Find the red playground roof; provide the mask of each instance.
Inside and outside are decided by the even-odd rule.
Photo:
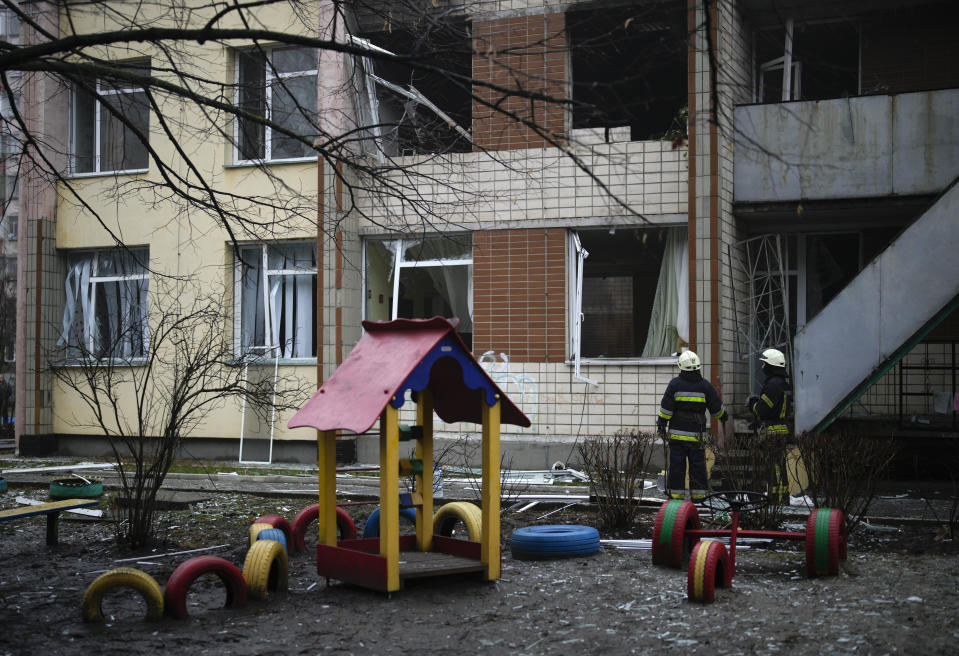
[[[324,384],[288,422],[289,428],[310,427],[323,431],[344,429],[360,434],[372,427],[390,401],[397,409],[403,405],[406,390],[420,391],[427,388],[432,392],[435,412],[445,423],[464,422],[482,423],[481,399],[492,406],[498,393],[501,403],[501,423],[527,427],[532,424],[522,411],[510,401],[473,357],[455,330],[456,321],[433,316],[430,320],[397,319],[389,322],[363,321],[365,333],[349,355]]]

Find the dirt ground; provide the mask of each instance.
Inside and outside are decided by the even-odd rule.
[[[686,573],[654,566],[649,552],[604,546],[597,555],[557,560],[514,560],[509,551],[511,530],[532,523],[599,525],[595,510],[581,506],[535,522],[538,512],[508,515],[503,522],[502,578],[494,584],[463,576],[424,579],[390,595],[319,579],[310,552],[291,556],[289,592],[236,609],[223,608],[225,594],[218,578],[200,577],[188,594],[189,619],[145,622],[145,603],[134,593],[120,590],[104,599],[105,622],[90,624],[81,620],[80,601],[87,586],[101,573],[122,565],[140,568],[163,585],[174,568],[193,554],[144,559],[172,551],[227,545],[209,552],[243,567],[249,522],[263,513],[291,517],[305,505],[304,499],[222,494],[184,511],[166,511],[160,521],[165,540],[152,553],[134,554],[117,551],[111,525],[103,522],[60,520],[60,545],[46,547],[43,517],[4,523],[0,568],[0,654],[148,654],[159,653],[255,655],[274,654],[402,654],[415,652],[498,654],[640,654],[680,650],[689,654],[954,654],[959,636],[959,564],[954,543],[937,535],[935,526],[891,526],[852,535],[847,560],[837,578],[806,578],[801,541],[738,550],[733,588],[718,590],[716,603],[704,605],[686,601]],[[649,512],[629,531],[601,538],[649,538],[653,514]],[[370,508],[351,507],[359,528]],[[2,498],[4,508],[13,505],[9,491]],[[25,492],[42,499],[40,489]]]

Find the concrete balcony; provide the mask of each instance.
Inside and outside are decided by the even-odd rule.
[[[768,203],[788,201],[872,198],[941,193],[959,173],[959,88],[892,95],[741,106],[734,109],[735,144],[734,199],[736,203]]]

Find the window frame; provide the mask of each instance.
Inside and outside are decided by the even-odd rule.
[[[275,80],[289,79],[312,76],[317,93],[319,92],[318,67],[318,58],[314,63],[316,67],[310,70],[305,69],[293,72],[278,73],[271,61],[274,51],[286,49],[315,50],[307,47],[274,45],[263,47],[258,50],[254,48],[238,49],[234,50],[234,105],[240,108],[241,96],[244,90],[240,83],[241,67],[241,56],[254,52],[260,52],[263,56],[264,73],[263,92],[265,114],[268,121],[272,121],[273,110],[272,87]],[[241,119],[236,115],[233,120],[233,140],[232,157],[235,165],[250,165],[262,162],[270,163],[303,162],[316,161],[318,157],[317,152],[303,157],[272,158],[272,126],[263,125],[263,158],[245,159],[241,151]],[[313,108],[317,113],[315,120],[318,120],[318,106]]]
[[[269,280],[271,276],[314,276],[314,286],[319,284],[315,241],[307,239],[294,240],[270,241],[235,244],[236,251],[259,248],[259,265],[263,274],[262,300],[264,309],[263,317],[264,345],[243,346],[243,311],[245,298],[243,292],[243,269],[244,263],[240,257],[234,257],[234,354],[237,360],[266,359],[281,361],[294,364],[310,364],[316,362],[318,355],[285,357],[281,355],[280,344],[274,343],[273,314],[271,305]],[[313,246],[314,264],[312,269],[295,268],[274,269],[269,267],[270,246],[309,244]],[[317,327],[314,321],[312,328],[317,349],[322,348],[317,331]],[[317,300],[315,292],[311,297],[312,306],[315,311]],[[284,318],[280,316],[276,321],[281,322]],[[270,352],[277,352],[272,357]]]
[[[121,88],[102,89],[101,82],[106,78],[97,76],[94,80],[94,89],[92,93],[82,90],[75,84],[71,86],[70,113],[70,145],[69,168],[71,177],[85,177],[112,174],[131,174],[148,172],[150,164],[150,152],[145,143],[146,166],[127,169],[102,169],[103,151],[101,124],[103,105],[100,96],[117,96],[124,94],[146,93],[143,88],[133,85],[114,85]],[[81,92],[90,95],[93,103],[92,127],[93,133],[93,142],[92,171],[77,171],[79,124],[79,103]],[[145,65],[152,72],[151,63],[149,59],[117,63],[118,66],[126,65],[136,67]],[[149,138],[150,130],[150,116],[152,109],[147,104],[147,121],[142,130]]]
[[[105,361],[126,362],[132,364],[140,364],[148,361],[151,337],[150,328],[150,295],[149,247],[132,247],[127,248],[76,249],[67,252],[67,258],[89,254],[91,258],[91,273],[88,280],[89,290],[80,289],[78,279],[76,295],[88,294],[90,299],[89,311],[91,317],[85,317],[81,308],[74,306],[73,313],[80,311],[80,322],[94,321],[96,317],[97,284],[136,280],[146,280],[145,295],[145,313],[141,319],[144,323],[143,340],[141,347],[143,355],[119,356],[114,353],[95,356],[92,361]],[[142,273],[130,273],[118,275],[99,275],[100,260],[103,255],[121,252],[134,253],[139,251],[146,255]],[[69,326],[65,316],[63,320],[64,326],[57,345],[69,351],[77,349],[81,350],[80,356],[68,355],[68,359],[79,360],[91,360],[90,356],[96,354],[100,347],[95,343],[98,333],[91,329],[85,336],[87,342],[84,346],[71,345],[70,339],[73,335],[72,328],[76,320],[75,314],[71,314]],[[135,262],[139,263],[138,255],[134,255]],[[68,282],[72,272],[68,272],[67,277]],[[69,309],[65,308],[65,315]]]
[[[369,242],[380,242],[393,252],[393,267],[390,274],[392,278],[392,302],[390,308],[390,320],[395,320],[398,314],[400,277],[404,268],[443,267],[464,266],[468,267],[467,293],[469,310],[472,316],[473,300],[473,245],[471,233],[458,233],[454,235],[444,235],[438,234],[412,238],[364,237],[362,241],[362,284],[364,290],[369,289],[370,284],[367,278],[368,267],[367,258],[367,250]],[[429,239],[441,239],[445,237],[460,237],[466,235],[470,236],[470,254],[468,258],[448,259],[444,258],[425,260],[404,260],[405,253],[404,242],[415,242],[411,246]],[[367,295],[365,291],[361,296],[361,317],[367,319]]]
[[[675,364],[676,356],[654,356],[650,357],[634,356],[583,357],[581,352],[582,344],[582,328],[585,317],[582,310],[583,276],[585,269],[585,262],[591,253],[581,245],[578,232],[589,230],[604,229],[609,230],[611,234],[617,229],[621,230],[647,227],[648,226],[608,226],[604,228],[593,226],[568,228],[567,270],[568,274],[567,289],[569,345],[570,354],[566,364],[574,367],[574,378],[592,384],[596,382],[582,374],[581,369],[582,365],[599,366],[634,364],[654,365],[663,364]],[[672,230],[684,230],[689,228],[684,224],[663,224],[656,227]]]

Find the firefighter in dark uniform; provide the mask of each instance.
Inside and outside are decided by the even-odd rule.
[[[747,398],[746,406],[752,418],[750,428],[756,431],[761,441],[761,448],[776,450],[784,454],[786,441],[791,432],[789,424],[791,416],[791,386],[787,377],[785,356],[780,350],[770,348],[763,351],[760,359],[765,380],[759,395]],[[767,484],[776,501],[783,501],[788,491],[784,461],[780,458],[773,458],[773,470],[767,473]]]
[[[725,424],[729,416],[719,395],[709,381],[703,378],[700,372],[701,366],[699,357],[693,351],[684,351],[678,358],[679,375],[670,381],[663,396],[657,422],[660,435],[668,438],[669,456],[667,488],[672,498],[681,499],[685,497],[686,481],[686,465],[688,460],[690,496],[695,501],[704,497],[707,487],[707,476],[703,440],[707,425],[706,412]]]

